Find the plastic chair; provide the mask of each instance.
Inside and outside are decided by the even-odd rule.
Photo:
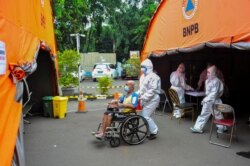
[[[229,105],[225,104],[214,104],[213,109],[213,115],[215,114],[215,110],[221,112],[224,116],[226,113],[226,118],[224,119],[215,119],[215,116],[213,116],[210,131],[209,142],[212,144],[228,148],[229,147],[231,146],[232,139],[234,135],[234,129],[235,131],[235,135],[237,140],[236,127],[235,113],[233,107]],[[230,140],[228,145],[224,144],[213,141],[212,142],[212,137],[214,126],[216,126],[217,125],[221,125],[224,127],[225,125],[228,129],[232,129],[231,130],[230,134],[226,133],[221,133],[224,135],[230,135]],[[217,131],[217,138],[219,138],[219,134]]]
[[[164,97],[163,100],[160,100],[160,104],[161,103],[165,104],[163,105],[163,109],[162,112],[164,112],[166,107],[167,102],[168,104],[170,109],[172,110],[172,109],[167,96],[164,90],[162,89],[161,88],[160,95]]]
[[[189,102],[183,103],[181,104],[179,99],[177,91],[171,88],[167,91],[169,92],[170,99],[172,103],[173,106],[171,119],[173,118],[174,109],[178,109],[181,110],[182,114],[185,115],[186,113],[190,113],[191,111],[192,115],[192,121],[194,121],[194,104],[192,103],[187,103]],[[181,119],[182,118],[179,118],[179,124]]]

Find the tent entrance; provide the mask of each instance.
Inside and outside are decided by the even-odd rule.
[[[55,64],[51,57],[50,53],[46,51],[40,49],[38,54],[37,61],[37,67],[36,71],[29,76],[28,75],[27,81],[29,88],[30,92],[32,92],[30,102],[32,106],[30,113],[33,114],[42,114],[43,110],[42,106],[42,97],[47,96],[53,96],[58,95],[57,81]],[[24,92],[24,102],[26,97],[27,99],[27,94],[28,93]]]
[[[202,50],[190,53],[180,53],[173,55],[168,55],[161,57],[151,57],[154,64],[154,68],[162,79],[162,88],[166,90],[166,89],[170,88],[170,73],[176,70],[179,63],[184,62],[186,66],[186,71],[187,83],[191,85],[196,89],[200,74],[206,67],[206,63],[210,62],[216,65],[222,72],[224,76],[225,82],[227,89],[222,99],[224,103],[231,104],[236,110],[237,114],[244,115],[248,115],[249,113],[247,106],[247,99],[243,96],[248,96],[250,93],[250,51],[239,50],[235,49],[217,48],[204,48]]]

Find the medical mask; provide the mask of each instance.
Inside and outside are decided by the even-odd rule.
[[[141,72],[144,74],[146,74],[147,70],[147,68],[143,67],[141,67]]]
[[[129,92],[129,88],[130,87],[126,86],[124,87],[124,91],[128,93]]]

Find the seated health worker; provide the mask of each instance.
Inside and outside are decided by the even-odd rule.
[[[195,90],[192,87],[187,84],[186,85],[185,71],[185,67],[184,63],[180,63],[176,71],[172,72],[170,76],[170,78],[171,88],[177,91],[178,96],[181,104],[185,103],[185,90]],[[181,117],[181,113],[179,109],[175,109],[173,115],[174,116],[177,118],[179,118]]]

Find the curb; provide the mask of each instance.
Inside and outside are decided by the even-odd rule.
[[[114,95],[84,95],[84,99],[85,98],[88,100],[94,100],[109,99],[113,99],[114,97]],[[78,95],[73,95],[75,96],[65,96],[63,97],[68,97],[68,99],[72,101],[73,100],[78,100],[79,95],[78,97]]]

